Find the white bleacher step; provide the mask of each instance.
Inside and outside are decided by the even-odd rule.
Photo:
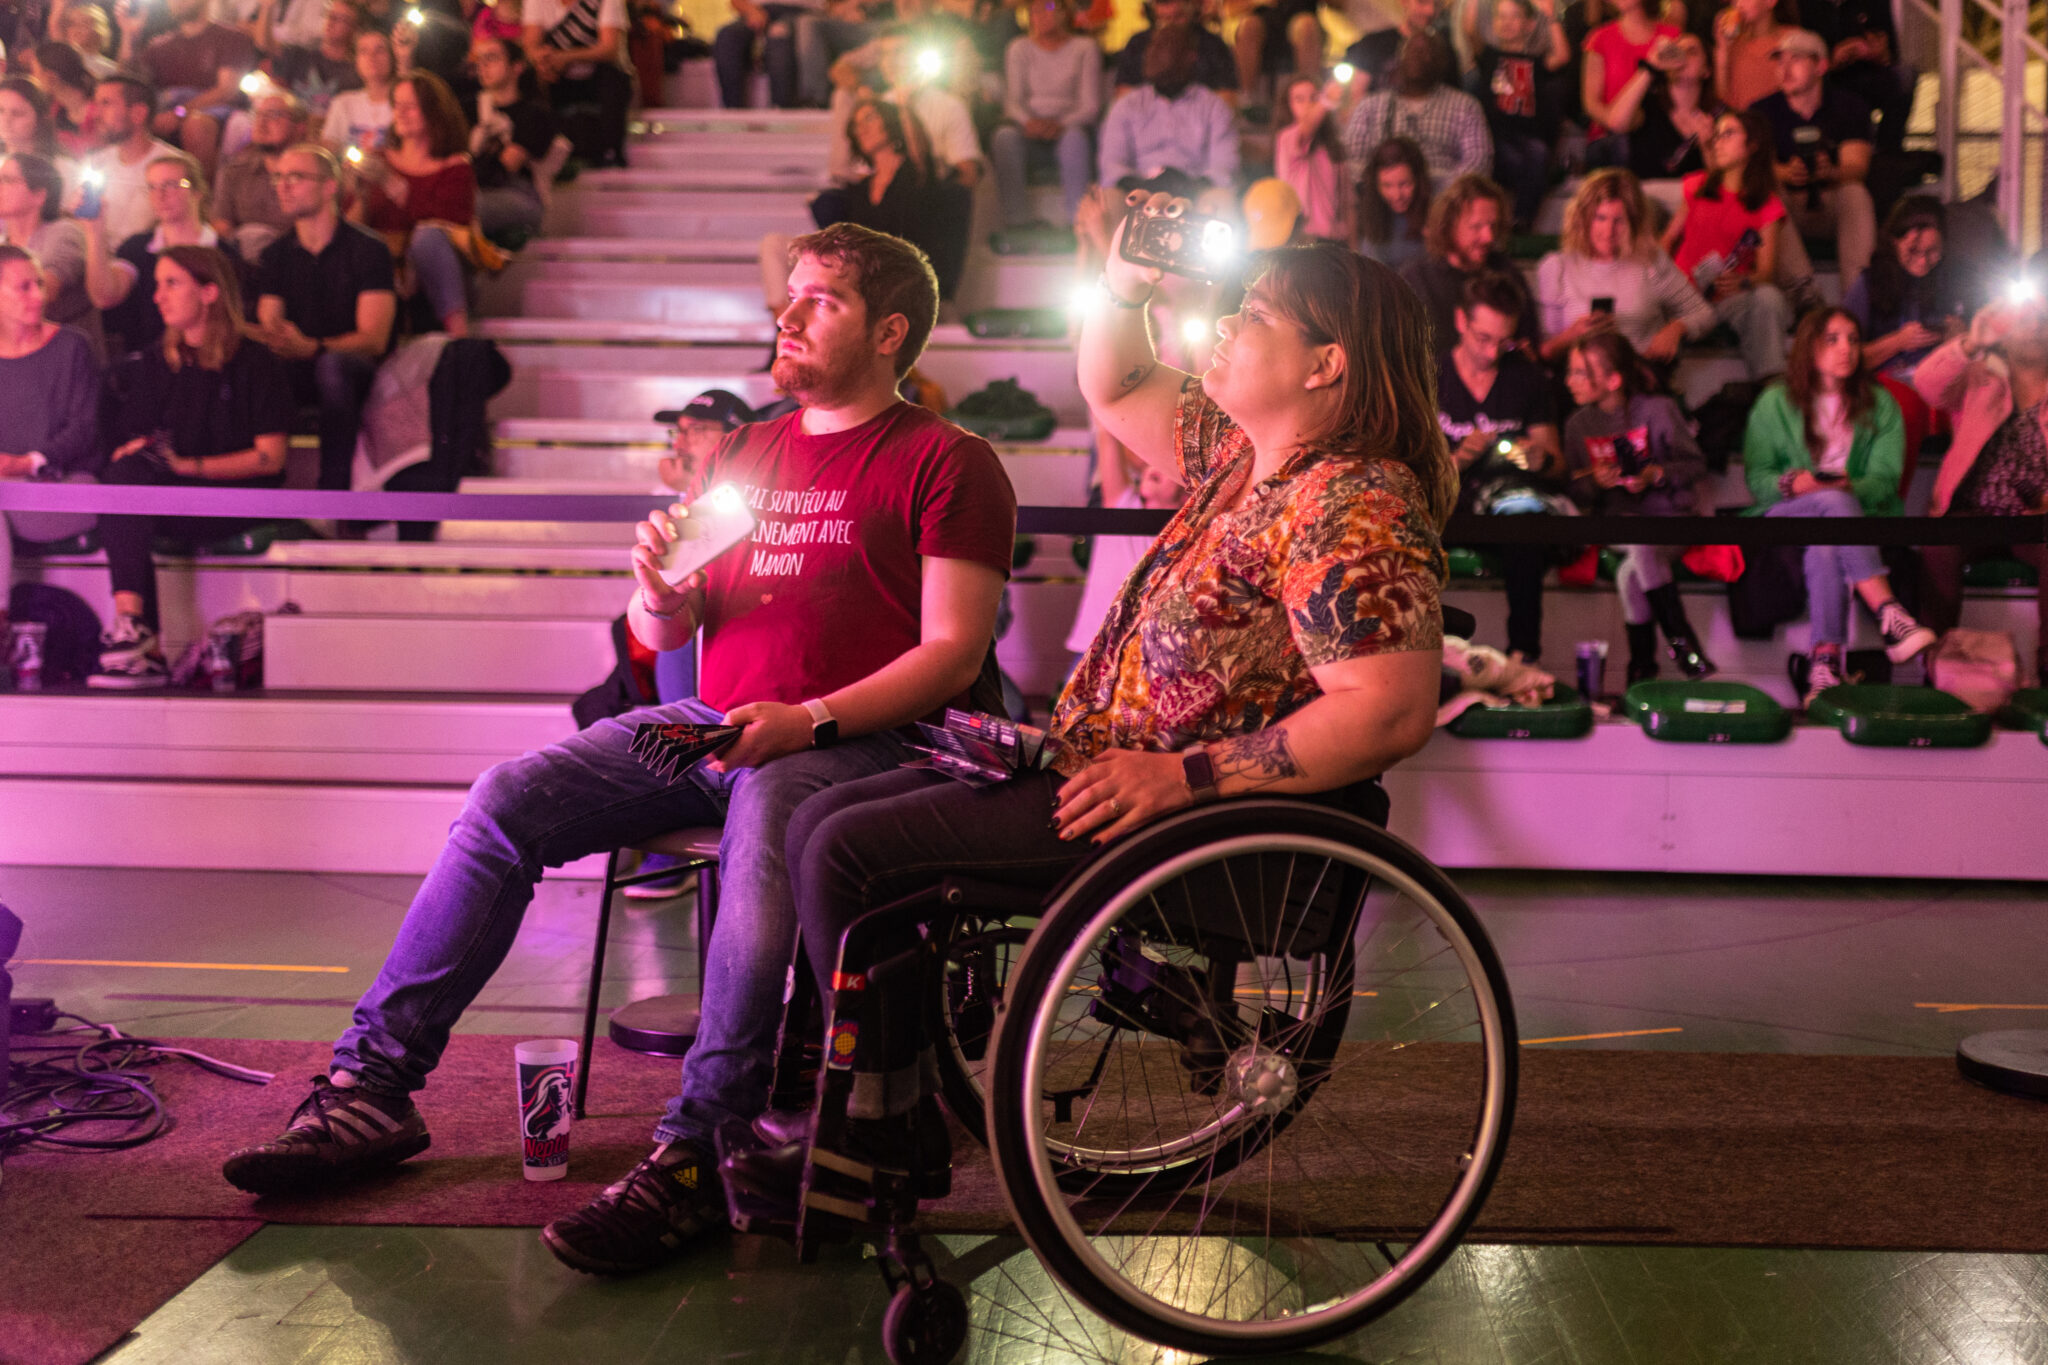
[[[714,236],[684,238],[552,237],[537,238],[523,247],[508,269],[535,262],[568,261],[615,261],[668,264],[704,261],[757,262],[759,238]]]
[[[798,235],[812,230],[815,226],[806,206],[808,195],[751,196],[752,204],[721,207],[700,202],[690,195],[659,196],[656,203],[634,202],[637,196],[621,195],[558,195],[544,226],[549,235],[669,239],[677,235],[740,236],[758,238],[770,232]]]
[[[623,560],[634,539],[634,522],[507,521],[467,520],[442,524],[440,543],[537,543],[612,546]],[[471,494],[492,495],[521,494],[563,496],[606,495],[649,492],[653,484],[645,482],[626,483],[590,478],[544,479],[487,477],[463,479],[458,491]],[[615,594],[608,612],[616,610]]]
[[[608,623],[613,611],[601,619],[456,619],[400,616],[276,615],[266,621],[265,678],[267,686],[390,692],[471,693],[578,693],[600,682],[614,666]]]
[[[633,139],[628,150],[629,170],[691,170],[742,173],[759,164],[806,169],[819,184],[826,178],[830,157],[829,143],[822,137],[808,134],[702,134],[677,137],[644,137]]]
[[[407,543],[309,540],[274,544],[267,555],[269,562],[311,568],[391,572],[409,570],[444,574],[490,572],[518,575],[587,574],[617,574],[622,580],[628,575],[615,549],[553,544],[473,544],[458,542]]]
[[[830,112],[825,110],[674,108],[643,109],[632,121],[628,128],[634,137],[697,135],[729,133],[764,134],[786,134],[822,136],[830,132],[834,122]]]
[[[715,162],[708,164],[694,156],[677,158],[680,164],[664,166],[632,166],[583,172],[564,193],[678,192],[693,195],[799,192],[814,193],[824,179],[824,157],[806,161],[786,161],[762,149],[756,149],[743,163],[725,164]]]
[[[9,696],[0,730],[0,774],[13,777],[185,780],[468,784],[487,766],[574,733],[566,696],[519,696],[485,699],[314,692],[271,691],[232,694],[41,693]]]

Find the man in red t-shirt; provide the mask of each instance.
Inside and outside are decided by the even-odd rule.
[[[995,611],[1009,570],[1016,499],[988,442],[898,398],[895,386],[922,350],[937,315],[937,283],[927,259],[908,242],[845,223],[793,243],[789,306],[779,315],[774,380],[803,406],[783,418],[739,428],[720,444],[703,482],[742,489],[758,522],[754,536],[675,589],[656,570],[674,523],[660,512],[639,526],[628,624],[638,641],[659,651],[683,648],[702,629],[701,699],[634,711],[486,772],[474,786],[443,853],[416,896],[385,965],[285,1135],[228,1157],[225,1178],[254,1193],[319,1186],[395,1164],[427,1146],[426,1126],[410,1099],[438,1061],[454,1023],[506,956],[543,868],[687,827],[722,823],[720,912],[706,954],[700,1030],[649,1157],[589,1207],[549,1225],[546,1242],[570,1266],[604,1274],[641,1269],[671,1258],[698,1231],[725,1221],[715,1173],[715,1137],[744,1130],[766,1106],[786,975],[795,955],[796,922],[783,834],[798,806],[817,791],[895,769],[912,754],[896,731],[953,703],[987,705]],[[638,723],[719,720],[745,727],[716,758],[664,781],[627,751]]]
[[[256,68],[257,54],[252,41],[240,30],[208,20],[209,0],[166,0],[166,12],[176,26],[137,50],[145,22],[144,7],[138,4],[115,9],[122,34],[121,60],[142,70],[157,90],[158,102],[155,131],[158,136],[173,139],[200,161],[210,180],[215,175],[222,124],[241,100],[240,79]]]

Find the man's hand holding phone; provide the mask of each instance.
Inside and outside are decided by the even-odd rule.
[[[671,586],[663,571],[672,548],[682,537],[678,522],[686,515],[691,498],[685,494],[667,511],[655,510],[636,526],[636,543],[630,555],[643,609],[658,620],[680,619],[687,608],[691,630],[702,609],[706,579],[700,569]]]

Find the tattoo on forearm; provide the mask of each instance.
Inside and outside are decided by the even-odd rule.
[[[1226,778],[1235,777],[1243,780],[1247,789],[1255,789],[1305,775],[1304,771],[1288,743],[1285,731],[1276,726],[1245,736],[1209,746],[1209,751],[1219,783]]]
[[[1140,364],[1133,367],[1123,378],[1120,386],[1126,391],[1134,389],[1144,382],[1153,366]]]

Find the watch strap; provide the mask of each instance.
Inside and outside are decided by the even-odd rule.
[[[1182,760],[1184,782],[1197,805],[1217,800],[1219,795],[1213,760],[1204,748],[1199,745],[1183,753]]]
[[[801,703],[812,718],[813,748],[829,747],[838,741],[838,723],[822,699],[814,699]]]

